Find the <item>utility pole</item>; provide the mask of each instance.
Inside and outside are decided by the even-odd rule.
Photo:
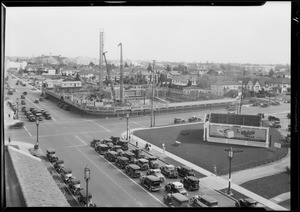
[[[229,181],[227,193],[228,195],[232,195],[231,190],[231,162],[233,158],[234,154],[235,153],[244,152],[241,150],[233,150],[233,149],[231,146],[230,149],[225,149],[225,151],[228,151],[229,165]]]
[[[152,91],[151,106],[151,127],[152,127],[154,126],[153,121],[153,113],[154,99],[154,74],[155,60],[153,60],[153,64],[152,77]]]
[[[243,89],[244,91],[243,86],[244,88],[243,83],[245,75],[245,73],[246,69],[244,68],[243,76],[242,83],[242,92],[240,102],[240,115],[241,113],[242,102],[243,96]]]
[[[120,47],[120,96],[121,104],[122,106],[124,102],[123,89],[123,60],[122,47],[122,43],[119,43],[118,47],[119,45]]]
[[[102,70],[101,70],[103,66],[103,50],[104,46],[103,37],[103,29],[100,29],[100,41],[99,56],[99,91],[101,96],[103,89],[102,73]]]

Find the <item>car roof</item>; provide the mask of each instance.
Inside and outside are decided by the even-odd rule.
[[[117,152],[113,151],[107,151],[111,154],[115,154],[113,155],[119,154]]]
[[[118,158],[121,160],[130,160],[126,157],[122,157],[124,156]]]
[[[152,181],[159,181],[161,180],[157,177],[153,175],[149,175],[145,177]]]
[[[147,159],[142,158],[137,160],[140,161],[144,163],[149,162]]]
[[[55,149],[53,148],[49,148],[48,147],[47,152],[54,152],[55,154]]]
[[[108,145],[104,144],[100,144],[96,147],[108,147]]]
[[[165,165],[165,167],[171,168],[175,168],[175,166],[170,164],[166,164],[168,165]]]
[[[129,143],[129,141],[125,140],[121,140],[120,138],[119,142],[125,143]]]
[[[115,148],[122,148],[122,146],[118,145],[114,145]]]
[[[183,184],[182,183],[177,181],[178,182],[172,182],[173,185],[178,186],[183,186]]]
[[[135,154],[131,152],[127,151],[123,153],[129,155],[131,156],[134,156]]]
[[[199,197],[202,198],[210,202],[217,202],[217,200],[210,196],[206,194],[202,195]]]
[[[157,159],[157,157],[153,155],[148,156],[149,159]]]
[[[150,171],[157,172],[157,171],[160,172],[162,171],[159,169],[150,169]]]
[[[173,193],[172,196],[179,201],[184,202],[184,201],[188,201],[188,198],[185,196],[179,193]]]
[[[134,164],[129,164],[128,167],[129,165],[132,169],[139,170],[140,170],[140,167],[138,165]]]
[[[188,176],[186,177],[192,181],[198,181],[199,179],[193,176]]]

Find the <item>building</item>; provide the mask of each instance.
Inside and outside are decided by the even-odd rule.
[[[172,84],[174,85],[183,86],[187,86],[190,80],[192,86],[195,85],[197,85],[197,81],[198,77],[196,76],[185,75],[182,75],[178,76],[174,76],[172,79]]]
[[[230,90],[240,90],[242,88],[242,84],[238,82],[230,81],[226,81],[228,82],[220,82],[211,84],[211,93],[214,95],[218,95],[222,96],[224,93],[229,91]]]
[[[274,89],[275,88],[277,88],[279,93],[285,93],[290,91],[291,86],[290,79],[286,78],[273,78],[268,81],[270,87]]]
[[[82,82],[80,81],[62,81],[60,85],[60,87],[65,88],[69,88],[82,87]]]
[[[21,69],[25,69],[26,65],[27,67],[27,62],[25,61],[19,62],[15,62],[7,60],[5,64],[5,70],[14,70],[19,71]]]

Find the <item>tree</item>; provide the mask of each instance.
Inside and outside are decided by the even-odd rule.
[[[127,63],[126,61],[124,67],[129,67],[129,65]]]
[[[229,90],[228,92],[224,93],[224,95],[222,96],[227,97],[233,98],[237,97],[238,93],[238,91],[236,90]]]
[[[89,65],[90,67],[94,67],[96,65],[92,62],[90,62]]]
[[[170,72],[171,70],[170,66],[168,65],[167,64],[166,71]]]
[[[273,69],[271,69],[268,74],[269,77],[273,77],[274,76],[274,72]]]
[[[207,78],[201,77],[202,78],[199,77],[196,83],[199,88],[208,88],[210,85],[209,80]]]
[[[147,67],[148,72],[152,72],[152,67],[150,63],[149,62],[148,69]]]

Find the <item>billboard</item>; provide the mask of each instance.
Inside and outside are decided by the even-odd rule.
[[[253,128],[246,127],[233,125],[234,126],[226,125],[220,125],[210,124],[209,127],[209,136],[212,137],[216,137],[230,139],[246,140],[251,141],[266,142],[267,136],[267,129]]]

